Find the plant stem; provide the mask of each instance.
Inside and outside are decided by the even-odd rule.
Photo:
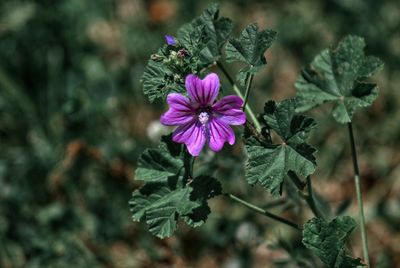
[[[307,176],[306,180],[307,190],[308,194],[306,198],[307,202],[312,210],[316,217],[323,218],[324,218],[323,214],[320,212],[316,204],[314,197],[311,178],[310,176]]]
[[[288,174],[289,177],[297,188],[300,191],[301,195],[307,203],[314,215],[318,218],[324,218],[322,213],[319,210],[315,202],[315,200],[313,196],[313,192],[311,182],[310,176],[307,177],[307,183],[305,184],[297,175],[297,174],[292,171],[289,171]],[[306,196],[303,192],[306,186],[307,186],[307,189],[308,193]]]
[[[256,212],[261,214],[274,220],[285,224],[296,229],[301,231],[302,229],[299,225],[295,223],[276,215],[269,212],[261,208],[242,199],[232,194],[225,194],[226,196],[235,201]]]
[[[245,93],[243,106],[243,110],[245,110],[245,109],[248,99],[250,91],[250,90],[254,76],[254,74],[249,74],[247,81],[247,84]]]
[[[363,249],[363,253],[365,261],[368,267],[370,267],[370,261],[368,251],[368,245],[366,228],[365,221],[363,203],[361,190],[360,175],[358,164],[357,155],[355,144],[355,141],[353,131],[352,123],[351,122],[346,125],[348,125],[348,129],[351,148],[352,156],[354,171],[354,179],[357,199],[359,211],[359,216],[361,223],[361,234]]]
[[[306,184],[297,176],[295,172],[291,171],[290,172],[289,170],[288,175],[297,188],[298,190],[303,191],[305,188]]]
[[[223,63],[217,62],[217,65],[222,72],[225,76],[231,85],[233,90],[237,95],[243,99],[244,99],[243,95],[240,90],[235,83],[233,79],[229,73],[222,64]],[[261,132],[261,125],[256,116],[249,105],[245,106],[247,107],[243,106],[245,111],[249,116],[254,124],[258,132]]]

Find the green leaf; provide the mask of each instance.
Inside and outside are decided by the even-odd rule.
[[[190,194],[193,189],[188,187],[172,189],[166,184],[154,184],[148,183],[140,190],[134,192],[131,201],[129,202],[133,220],[136,221],[140,221],[145,215],[150,232],[161,238],[171,236],[177,227],[177,219],[178,215],[185,215],[190,213],[194,209],[200,206],[202,204],[190,200]]]
[[[207,176],[200,176],[192,179],[188,171],[190,162],[185,152],[182,152],[182,146],[171,141],[171,136],[163,136],[161,144],[156,148],[147,150],[139,157],[139,166],[136,171],[136,179],[142,180],[147,183],[139,190],[135,190],[129,203],[133,220],[138,221],[144,219],[149,226],[149,230],[155,235],[161,238],[171,236],[177,227],[177,222],[179,217],[186,221],[190,226],[195,227],[202,225],[206,220],[210,211],[207,200],[222,193],[222,189],[220,183],[214,178]]]
[[[142,180],[148,182],[163,182],[167,181],[168,177],[177,175],[184,165],[182,160],[172,155],[167,145],[167,143],[163,142],[156,148],[150,149],[146,149],[140,156],[138,160],[138,167],[135,172],[135,180]]]
[[[338,47],[334,50],[329,49],[325,50],[315,57],[310,67],[304,69],[297,80],[295,85],[297,89],[297,97],[300,103],[298,110],[305,111],[326,102],[334,102],[334,106],[332,114],[338,123],[346,123],[351,122],[352,116],[355,110],[362,107],[369,107],[378,95],[378,88],[376,84],[366,82],[364,80],[383,68],[383,63],[379,58],[372,56],[365,56],[364,51],[365,43],[363,38],[355,36],[348,36],[339,43]]]
[[[221,50],[228,38],[233,28],[231,20],[227,18],[219,16],[219,4],[212,4],[202,13],[203,14],[191,22],[184,25],[178,30],[178,38],[181,44],[187,49],[188,49],[192,56],[197,57],[199,63],[203,68],[211,64],[221,56]]]
[[[272,45],[272,43],[276,38],[277,32],[268,29],[260,31],[258,31],[258,26],[255,24],[250,24],[244,29],[239,38],[229,40],[229,41],[226,47],[226,54],[228,62],[241,61],[246,63],[251,66],[259,66],[267,64],[264,54],[267,49]]]
[[[311,250],[330,268],[350,268],[360,266],[364,266],[359,259],[355,259],[346,254],[345,244],[350,234],[358,224],[350,217],[346,216],[335,217],[330,223],[320,218],[313,218],[304,225],[303,236],[302,242],[307,248]]]
[[[203,204],[195,209],[188,215],[184,219],[189,226],[196,227],[202,225],[206,220],[210,212],[210,209],[207,203],[207,200],[216,196],[220,195],[222,192],[222,187],[218,180],[214,178],[209,176],[202,175],[197,177],[190,183],[190,187],[192,187],[193,191],[191,197],[192,200],[200,201]]]
[[[237,79],[242,85],[245,83],[245,78],[250,74],[254,74],[261,70],[267,63],[266,59],[264,55],[266,51],[272,44],[272,43],[276,38],[277,32],[268,29],[266,30],[258,31],[258,26],[255,24],[249,24],[243,31],[239,37],[235,39],[231,39],[228,43],[226,47],[226,59],[228,62],[239,61],[246,63],[247,65],[246,67],[242,68],[239,72]]]
[[[281,192],[281,186],[289,170],[306,177],[315,171],[316,165],[314,154],[315,149],[306,143],[310,130],[316,126],[315,121],[311,118],[301,115],[296,114],[296,100],[290,99],[279,103],[271,101],[266,103],[264,110],[263,119],[268,128],[273,129],[282,139],[282,144],[275,144],[262,140],[258,140],[253,137],[249,138],[246,142],[246,148],[249,158],[246,167],[246,178],[249,183],[253,185],[257,183],[270,190],[272,196],[278,196]]]
[[[145,68],[144,73],[142,77],[143,85],[143,90],[144,94],[148,96],[150,102],[152,102],[158,98],[165,98],[169,93],[174,92],[178,92],[183,93],[186,91],[184,86],[183,81],[179,81],[180,77],[175,75],[175,74],[165,63],[157,61],[150,59],[147,66]]]
[[[173,46],[163,45],[158,52],[151,57],[146,67],[142,78],[144,95],[147,95],[151,103],[158,98],[165,99],[168,94],[172,92],[176,92],[186,94],[184,83],[185,76],[191,73],[200,73],[207,67],[215,62],[221,55],[221,50],[228,38],[232,30],[232,22],[228,19],[223,17],[219,17],[219,8],[217,4],[212,4],[199,17],[181,27],[178,31],[178,43]]]

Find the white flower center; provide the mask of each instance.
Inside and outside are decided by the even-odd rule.
[[[198,116],[198,118],[201,124],[205,125],[209,120],[209,114],[206,112],[201,112]]]

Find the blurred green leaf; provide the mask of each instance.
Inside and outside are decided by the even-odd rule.
[[[360,259],[355,259],[346,254],[345,244],[350,234],[358,224],[350,217],[346,216],[341,216],[335,218],[329,223],[320,218],[313,218],[304,225],[303,236],[303,244],[312,251],[330,268],[348,268],[360,266],[363,266]]]
[[[231,20],[227,18],[219,16],[219,5],[214,3],[209,6],[202,14],[202,15],[195,19],[190,23],[183,25],[178,31],[178,38],[185,48],[187,48],[192,55],[196,55],[199,59],[201,66],[205,67],[211,64],[221,56],[221,49],[225,44],[233,28]]]
[[[378,94],[378,89],[376,84],[368,83],[363,80],[383,68],[383,63],[376,57],[364,55],[364,51],[365,43],[363,38],[355,36],[346,36],[339,44],[335,50],[327,49],[315,57],[310,67],[304,69],[296,82],[297,94],[300,104],[298,111],[305,111],[326,102],[332,102],[336,105],[333,109],[332,114],[338,123],[344,123],[351,122],[352,115],[356,109],[370,106],[376,98]]]

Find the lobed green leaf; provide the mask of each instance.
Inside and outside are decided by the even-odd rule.
[[[311,250],[330,268],[349,268],[363,266],[360,259],[355,259],[348,255],[346,252],[345,244],[349,236],[357,225],[355,221],[351,217],[345,216],[335,217],[330,223],[320,218],[313,218],[304,225],[302,242],[307,248]]]
[[[267,63],[266,59],[264,55],[267,49],[271,46],[273,42],[276,38],[277,32],[268,29],[260,31],[258,31],[258,26],[255,24],[251,24],[246,27],[238,38],[229,40],[226,47],[226,60],[229,62],[239,61],[243,62],[247,64],[247,66],[241,69],[237,77],[238,81],[242,84],[244,84],[247,76],[250,74],[254,74],[261,70]]]
[[[191,178],[187,168],[189,168],[187,154],[181,151],[181,146],[173,142],[169,136],[162,138],[162,142],[156,149],[149,149],[142,153],[139,159],[139,166],[135,174],[137,179],[147,182],[143,187],[133,192],[132,198],[129,203],[132,214],[132,219],[135,221],[145,220],[149,227],[150,232],[161,238],[171,236],[177,227],[178,219],[180,217],[188,224],[193,227],[200,226],[205,222],[210,211],[207,203],[208,199],[221,194],[222,190],[220,183],[214,178],[207,176],[200,176],[195,178]]]
[[[383,63],[379,58],[372,56],[365,56],[364,51],[365,43],[363,38],[355,36],[346,36],[339,44],[335,50],[327,49],[320,53],[313,61],[309,67],[303,70],[295,85],[297,89],[297,97],[300,103],[298,111],[305,111],[326,102],[330,102],[334,103],[332,114],[338,123],[346,123],[351,122],[352,116],[355,110],[362,107],[369,107],[378,95],[378,88],[376,84],[366,82],[364,80],[383,68]]]
[[[161,143],[157,148],[150,149],[146,149],[140,156],[138,160],[138,167],[135,171],[135,180],[142,180],[146,182],[163,182],[167,181],[168,177],[177,175],[184,165],[183,161],[179,158],[173,156],[165,143]]]
[[[143,189],[134,192],[130,204],[130,208],[133,215],[132,216],[133,220],[137,221],[141,220],[145,215],[146,219],[146,222],[149,226],[150,232],[159,237],[162,238],[169,236],[176,230],[177,225],[177,221],[176,219],[178,215],[185,215],[189,213],[194,209],[200,206],[199,202],[190,201],[190,194],[193,189],[188,187],[172,189],[166,184],[147,184]]]
[[[268,139],[262,141],[252,137],[246,141],[246,148],[248,155],[248,161],[246,167],[246,179],[251,185],[258,184],[270,190],[272,196],[277,196],[281,194],[281,186],[288,172],[292,171],[303,176],[307,176],[311,174],[315,171],[316,165],[314,154],[316,150],[306,143],[309,133],[316,125],[315,121],[311,118],[296,113],[297,102],[293,99],[289,99],[278,103],[271,101],[266,103],[264,110],[263,119],[268,128],[276,132],[282,140],[282,143],[278,144],[267,142]]]
[[[214,3],[209,6],[202,14],[202,15],[195,19],[191,22],[184,25],[178,30],[178,38],[182,45],[189,51],[191,55],[197,58],[198,64],[202,67],[206,67],[209,65],[214,63],[221,55],[221,49],[225,44],[233,28],[232,21],[227,18],[219,16],[219,5]]]

